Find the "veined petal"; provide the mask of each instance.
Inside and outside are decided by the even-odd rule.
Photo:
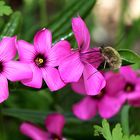
[[[21,81],[24,85],[35,88],[41,88],[42,84],[42,79],[43,81],[42,77],[42,73],[40,69],[36,66],[34,64],[30,64],[30,65],[33,75],[30,79],[26,79]]]
[[[65,83],[63,82],[57,69],[52,67],[45,67],[47,68],[42,68],[42,71],[43,77],[47,85],[51,91],[55,91],[59,89],[60,89],[65,86]]]
[[[17,48],[20,61],[26,62],[30,63],[28,62],[33,62],[34,56],[35,58],[35,53],[36,53],[33,45],[23,40],[19,40],[17,43]]]
[[[79,52],[74,52],[68,56],[63,60],[59,66],[59,70],[61,77],[64,81],[66,83],[73,82],[77,82],[80,78],[83,72],[84,66],[80,60]]]
[[[52,35],[50,31],[46,29],[42,29],[42,30],[37,32],[34,38],[34,43],[35,49],[38,53],[47,54],[48,54],[49,51],[51,47],[52,43]]]
[[[84,72],[83,73],[85,86],[86,92],[88,95],[96,95],[100,93],[101,89],[105,87],[106,82],[105,79],[101,73],[90,64],[85,64]]]
[[[28,64],[17,61],[11,61],[4,63],[4,74],[7,78],[8,79],[11,81],[20,81],[26,79],[30,79],[32,77],[32,73],[31,69]]]
[[[84,51],[88,49],[90,45],[90,35],[85,23],[84,22],[80,17],[76,17],[78,18],[73,18],[72,21],[72,28],[78,44],[79,49],[82,51]]]
[[[75,104],[74,104],[72,109],[75,116],[83,120],[88,120],[92,118],[96,115],[97,111],[97,101],[93,99],[91,98],[93,97],[88,96],[86,97],[79,102]]]
[[[16,54],[16,48],[15,44],[16,40],[16,37],[5,37],[1,40],[0,45],[0,62],[1,60],[4,61],[8,61],[14,58]]]
[[[58,113],[55,113],[48,115],[45,121],[46,127],[49,133],[51,133],[57,135],[57,136],[62,137],[62,131],[65,124],[65,120],[64,116]]]
[[[83,76],[82,75],[78,82],[75,82],[71,83],[71,86],[73,90],[77,93],[81,94],[86,95],[86,92],[84,82]]]
[[[48,133],[43,130],[37,126],[33,124],[24,122],[24,123],[21,124],[20,129],[21,133],[29,137],[34,140],[49,140],[48,137]]]
[[[125,66],[120,68],[120,73],[123,75],[127,82],[135,83],[135,82],[137,79],[137,73],[135,72],[134,71],[130,66]]]
[[[68,41],[60,41],[56,43],[51,49],[50,53],[48,55],[48,61],[47,65],[54,66],[58,66],[63,59],[67,56],[68,56],[68,53],[69,55],[71,51],[71,47]]]
[[[107,96],[104,96],[102,100],[98,103],[98,110],[101,117],[107,119],[112,117],[117,114],[120,110],[125,101],[125,100],[124,96],[120,96],[116,98],[111,97]]]
[[[0,103],[1,103],[7,99],[9,95],[8,86],[8,82],[6,78],[1,74],[0,75]]]

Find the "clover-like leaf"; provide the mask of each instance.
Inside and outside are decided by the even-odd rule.
[[[0,16],[6,15],[10,15],[13,11],[10,6],[5,5],[5,2],[4,1],[0,1]]]

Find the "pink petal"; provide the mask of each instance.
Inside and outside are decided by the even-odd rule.
[[[83,94],[85,95],[86,93],[84,82],[83,77],[82,75],[78,82],[73,82],[71,85],[72,88],[76,93]]]
[[[97,111],[97,104],[96,100],[93,99],[89,96],[86,97],[79,102],[73,105],[73,108],[72,108],[74,115],[80,119],[84,120],[88,120],[92,118],[96,115]]]
[[[117,96],[119,92],[123,90],[125,86],[126,83],[124,78],[123,77],[123,76],[118,73],[115,73],[110,76],[111,77],[106,78],[106,91],[107,91],[109,95],[113,96]]]
[[[137,73],[135,72],[134,71],[130,66],[124,66],[126,67],[121,67],[120,72],[124,77],[125,78],[127,82],[134,82],[134,84],[137,78]]]
[[[86,92],[88,95],[96,95],[100,93],[101,89],[103,89],[105,86],[106,82],[102,74],[90,64],[85,64],[84,73],[83,72],[85,86]]]
[[[55,113],[48,115],[45,121],[46,127],[49,133],[54,134],[58,135],[56,136],[62,137],[62,131],[65,124],[65,120],[64,116],[58,113]]]
[[[1,103],[7,99],[9,95],[8,86],[8,82],[6,78],[1,74],[0,75],[0,103]]]
[[[105,96],[104,96],[102,100],[98,103],[98,110],[101,117],[107,119],[112,117],[117,114],[120,110],[125,101],[125,98],[122,96],[120,96],[116,98]]]
[[[61,63],[59,67],[59,71],[61,76],[65,83],[72,82],[77,82],[80,78],[82,74],[84,67],[84,66],[80,60],[80,57],[78,52],[73,52],[73,53],[64,59]]]
[[[43,68],[42,71],[43,77],[47,85],[51,91],[55,91],[59,89],[60,89],[65,86],[65,83],[63,82],[57,69],[52,67],[45,67],[47,68]]]
[[[90,35],[85,23],[84,22],[80,17],[76,17],[78,18],[73,18],[72,21],[72,28],[78,44],[79,49],[82,51],[84,51],[88,49],[90,45]]]
[[[51,47],[52,43],[52,36],[50,31],[46,29],[42,29],[42,30],[37,32],[34,38],[34,43],[35,49],[38,53],[47,54],[48,54],[49,51]]]
[[[31,69],[28,64],[16,61],[10,61],[4,64],[5,67],[4,74],[9,80],[14,81],[18,81],[31,78],[32,77],[32,73]]]
[[[48,137],[48,136],[47,132],[46,132],[40,128],[33,124],[29,123],[25,123],[27,122],[23,123],[22,123],[20,127],[20,129],[21,133],[29,137],[34,140],[49,140]]]
[[[95,48],[91,48],[86,51],[85,51],[81,53],[81,57],[82,61],[87,62],[85,63],[89,63],[96,68],[98,68],[101,64],[102,63],[104,62],[104,59],[100,51],[100,50],[99,46],[97,49],[97,47]]]
[[[71,46],[70,46],[69,42],[65,41],[60,41],[56,43],[51,49],[50,53],[48,55],[48,61],[47,65],[56,66],[58,66],[63,59],[69,54],[70,54],[71,50]]]
[[[128,104],[130,104],[132,106],[136,107],[140,107],[140,94],[139,96],[135,96],[135,98],[131,99],[133,98],[129,99],[128,100]]]
[[[1,40],[0,45],[0,62],[1,60],[4,61],[8,61],[14,58],[16,54],[16,46],[15,48],[16,37],[5,37]]]
[[[30,64],[31,70],[33,74],[33,75],[30,79],[22,80],[22,83],[27,86],[35,88],[41,88],[42,84],[42,75],[41,71],[38,67],[33,64]]]
[[[20,61],[27,62],[28,62],[28,63],[33,61],[35,56],[35,50],[33,45],[29,43],[24,41],[25,40],[19,40],[17,43],[17,48]]]

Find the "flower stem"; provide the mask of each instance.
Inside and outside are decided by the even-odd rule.
[[[121,114],[121,120],[122,128],[124,133],[129,136],[130,132],[129,131],[129,112],[130,106],[129,105],[125,105],[122,109]]]

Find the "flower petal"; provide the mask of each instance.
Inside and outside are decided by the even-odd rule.
[[[34,43],[35,49],[38,53],[47,54],[48,54],[49,51],[51,47],[52,43],[52,35],[50,31],[44,28],[45,29],[41,29],[43,30],[37,32],[34,38]]]
[[[125,100],[124,96],[120,96],[117,98],[110,97],[106,96],[104,96],[102,100],[98,103],[98,110],[101,117],[107,119],[112,117],[118,113],[125,101]]]
[[[79,102],[73,105],[73,108],[72,108],[74,115],[80,119],[84,120],[88,120],[95,116],[97,112],[97,104],[96,100],[93,99],[89,96],[86,97]]]
[[[65,83],[72,82],[77,82],[80,78],[82,74],[84,67],[84,66],[80,60],[80,57],[78,52],[74,52],[71,54],[62,61],[59,67],[59,71],[61,76]]]
[[[58,113],[54,113],[49,115],[48,115],[45,121],[46,127],[49,133],[55,134],[60,137],[62,137],[62,131],[65,124],[65,120],[64,116]]]
[[[7,99],[9,95],[8,86],[8,82],[6,78],[1,74],[0,77],[0,103],[1,103]]]
[[[17,48],[20,61],[27,62],[28,62],[28,63],[33,61],[35,56],[35,50],[33,45],[29,43],[24,41],[25,40],[19,40],[17,43]]]
[[[48,61],[47,65],[56,66],[58,66],[63,59],[69,54],[70,54],[71,50],[71,46],[70,46],[69,42],[65,41],[60,41],[56,43],[51,49],[50,53],[48,55]]]
[[[130,66],[125,66],[120,68],[120,73],[123,75],[127,82],[135,83],[135,82],[137,78],[137,73],[135,72],[134,71]]]
[[[84,72],[83,73],[85,86],[86,92],[88,95],[96,95],[100,93],[101,89],[105,87],[106,82],[105,79],[101,73],[90,64],[85,64]]]
[[[72,21],[72,28],[78,44],[79,49],[82,51],[84,51],[88,49],[90,45],[90,35],[85,23],[84,22],[80,17],[76,17],[78,18],[73,18]]]
[[[65,86],[65,83],[63,82],[57,69],[52,67],[45,67],[47,68],[43,68],[42,71],[43,77],[47,85],[51,91],[55,91],[59,89],[60,89]]]
[[[85,95],[86,93],[84,82],[83,77],[82,75],[78,82],[73,82],[71,85],[72,89],[77,93]]]
[[[33,64],[30,64],[30,65],[33,75],[30,79],[23,80],[21,81],[24,85],[35,88],[41,88],[42,84],[42,75],[41,71],[38,67]]]
[[[48,136],[47,132],[46,132],[37,126],[33,124],[24,122],[24,123],[21,124],[20,129],[21,133],[29,137],[34,140],[46,140],[50,140],[46,138],[48,138]]]
[[[118,93],[123,90],[124,90],[124,89],[126,82],[122,75],[119,74],[119,73],[116,73],[112,74],[110,77],[109,75],[107,79],[106,77],[106,87],[105,88],[109,95],[112,96],[118,96]]]
[[[4,74],[7,78],[8,79],[12,81],[18,81],[26,79],[30,79],[32,77],[32,73],[31,69],[28,64],[16,61],[11,61],[4,63]]]
[[[1,60],[4,61],[8,61],[14,58],[16,54],[16,48],[15,44],[16,40],[16,37],[5,37],[1,40],[0,45],[0,62]]]

